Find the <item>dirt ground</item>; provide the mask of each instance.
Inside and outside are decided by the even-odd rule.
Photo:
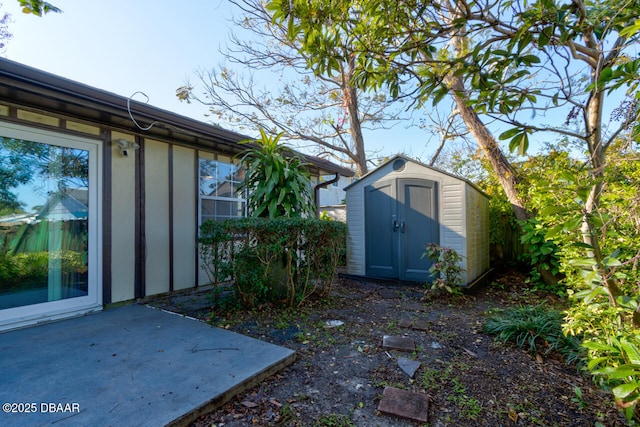
[[[509,306],[541,303],[558,304],[557,298],[526,289],[524,276],[513,270],[493,276],[490,284],[463,298],[453,299],[446,297],[424,302],[424,288],[405,284],[339,278],[335,283],[330,300],[314,302],[311,306],[296,310],[278,310],[267,307],[251,312],[214,309],[211,293],[199,290],[166,296],[151,301],[151,305],[206,320],[217,326],[296,350],[298,359],[291,365],[254,388],[243,393],[219,409],[199,419],[193,426],[548,426],[622,426],[626,423],[613,404],[611,398],[576,368],[547,354],[531,355],[509,344],[502,344],[482,331],[482,325],[491,313]],[[378,407],[385,387],[393,387],[428,395],[429,400],[428,423],[422,423],[379,412]],[[401,351],[383,347],[383,336],[401,336],[414,339],[415,351]],[[412,378],[398,366],[399,357],[421,362]]]

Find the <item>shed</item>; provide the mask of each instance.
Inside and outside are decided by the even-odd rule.
[[[465,284],[470,285],[485,274],[489,269],[489,197],[466,179],[426,165],[401,155],[397,155],[376,169],[345,188],[349,234],[347,245],[348,274],[358,276],[399,279],[405,281],[429,281],[431,261],[424,254],[426,244],[433,243],[456,250],[462,256],[463,278]]]

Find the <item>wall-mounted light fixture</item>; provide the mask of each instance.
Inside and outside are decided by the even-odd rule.
[[[121,154],[126,157],[129,156],[130,151],[132,150],[136,150],[140,148],[139,144],[122,139],[117,139],[116,144],[120,150]]]

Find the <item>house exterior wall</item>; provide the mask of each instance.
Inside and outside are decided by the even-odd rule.
[[[170,198],[172,194],[169,179],[169,145],[155,140],[145,139],[143,143],[144,155],[144,227],[145,257],[143,261],[145,268],[145,295],[152,295],[170,291],[171,275],[170,247],[171,243],[170,214]]]
[[[347,274],[364,276],[366,272],[365,202],[364,197],[366,187],[377,182],[402,178],[413,178],[430,180],[437,183],[437,210],[439,225],[439,246],[455,249],[463,258],[461,266],[465,269],[464,282],[469,283],[489,268],[488,207],[488,198],[466,181],[407,159],[403,170],[397,171],[393,169],[393,158],[391,160],[346,188],[347,223],[349,231],[347,243]],[[469,241],[469,233],[473,234]]]
[[[111,182],[110,204],[111,226],[110,236],[105,236],[112,242],[111,249],[111,264],[107,267],[110,271],[111,281],[110,303],[128,300],[135,298],[136,259],[136,219],[135,210],[137,206],[136,191],[136,164],[137,158],[140,154],[137,150],[132,152],[128,157],[121,156],[117,147],[114,143],[110,149],[112,161],[109,175]],[[110,140],[115,141],[122,139],[131,142],[135,141],[135,136],[119,132],[110,132]]]
[[[0,116],[28,127],[32,125],[35,132],[42,128],[51,129],[55,132],[102,139],[110,160],[106,163],[109,167],[103,175],[108,184],[109,192],[104,195],[104,207],[108,212],[109,224],[105,224],[103,240],[110,242],[107,248],[108,265],[104,265],[107,274],[105,303],[119,303],[142,297],[206,284],[208,277],[201,273],[197,248],[198,222],[198,156],[230,160],[231,157],[174,144],[169,141],[151,139],[112,129],[103,129],[99,125],[53,116],[49,113],[21,109],[0,104]],[[140,149],[129,150],[128,156],[124,156],[116,143],[120,140],[140,144]]]
[[[2,288],[5,306],[0,306],[0,330],[49,320],[84,314],[110,304],[126,302],[151,295],[208,284],[208,277],[201,270],[197,244],[199,221],[200,191],[199,158],[207,158],[230,162],[234,155],[246,148],[238,144],[245,136],[144,104],[131,102],[126,98],[37,70],[0,58],[0,122],[7,137],[86,153],[89,172],[84,175],[89,194],[88,249],[80,253],[92,260],[84,271],[76,271],[82,278],[73,283],[74,288],[62,284],[60,276],[48,275],[43,283],[37,283],[38,298],[24,299],[25,294],[33,293],[31,288],[20,289],[16,300],[13,289]],[[318,182],[318,175],[342,174],[351,175],[350,171],[319,158],[306,155],[314,184]],[[89,293],[93,301],[73,304],[84,297],[78,293]],[[37,193],[36,189],[18,189],[28,197]],[[119,145],[133,143],[126,156]],[[48,308],[59,301],[61,309],[54,312]],[[150,126],[142,130],[133,117]],[[63,285],[68,296],[60,297]],[[38,318],[27,312],[38,310]],[[21,134],[10,134],[18,127]],[[24,214],[16,208],[14,214]]]
[[[173,233],[172,237],[173,243],[173,289],[178,290],[193,287],[196,282],[196,272],[194,268],[197,264],[198,259],[196,255],[197,217],[197,169],[196,165],[197,157],[196,150],[184,147],[174,146],[172,151],[173,155],[172,165],[173,169]]]

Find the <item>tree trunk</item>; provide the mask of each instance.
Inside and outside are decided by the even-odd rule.
[[[447,79],[450,91],[456,104],[461,117],[467,127],[491,164],[511,204],[517,220],[526,220],[532,216],[526,209],[517,187],[518,179],[513,168],[501,150],[499,146],[478,115],[473,109],[466,104],[465,92],[461,78],[458,76],[452,76]]]
[[[465,93],[461,77],[453,76],[447,79],[451,93],[456,104],[461,117],[470,132],[485,154],[498,178],[501,185],[511,203],[516,218],[521,221],[529,219],[533,216],[526,208],[517,187],[518,183],[518,178],[513,168],[501,149],[476,112],[466,104]],[[536,269],[545,284],[552,286],[558,283],[559,279],[548,270],[537,264]]]
[[[603,111],[604,94],[603,90],[594,90],[586,105],[585,118],[587,134],[586,140],[589,151],[593,184],[585,203],[581,228],[582,242],[590,246],[587,255],[594,261],[606,287],[611,306],[617,306],[616,298],[623,294],[614,278],[610,276],[608,269],[604,264],[604,258],[601,251],[598,232],[592,220],[597,213],[602,192],[604,188],[604,174],[606,151],[606,147],[602,138],[602,131],[601,127]],[[593,79],[597,80],[597,74],[595,70]],[[639,320],[634,315],[634,324]]]
[[[343,81],[342,86],[344,101],[348,110],[350,127],[349,130],[353,143],[353,147],[351,151],[356,164],[358,176],[363,176],[368,172],[368,168],[360,117],[359,115],[358,94],[356,87],[352,83],[355,66],[355,57],[352,56],[347,64],[349,68],[346,77]]]
[[[358,97],[356,89],[353,86],[349,85],[344,89],[349,116],[350,124],[350,129],[349,129],[353,143],[353,153],[355,158],[358,176],[363,176],[368,172],[368,168],[366,160],[366,156],[364,144],[364,139],[362,133],[360,118],[359,116]]]

